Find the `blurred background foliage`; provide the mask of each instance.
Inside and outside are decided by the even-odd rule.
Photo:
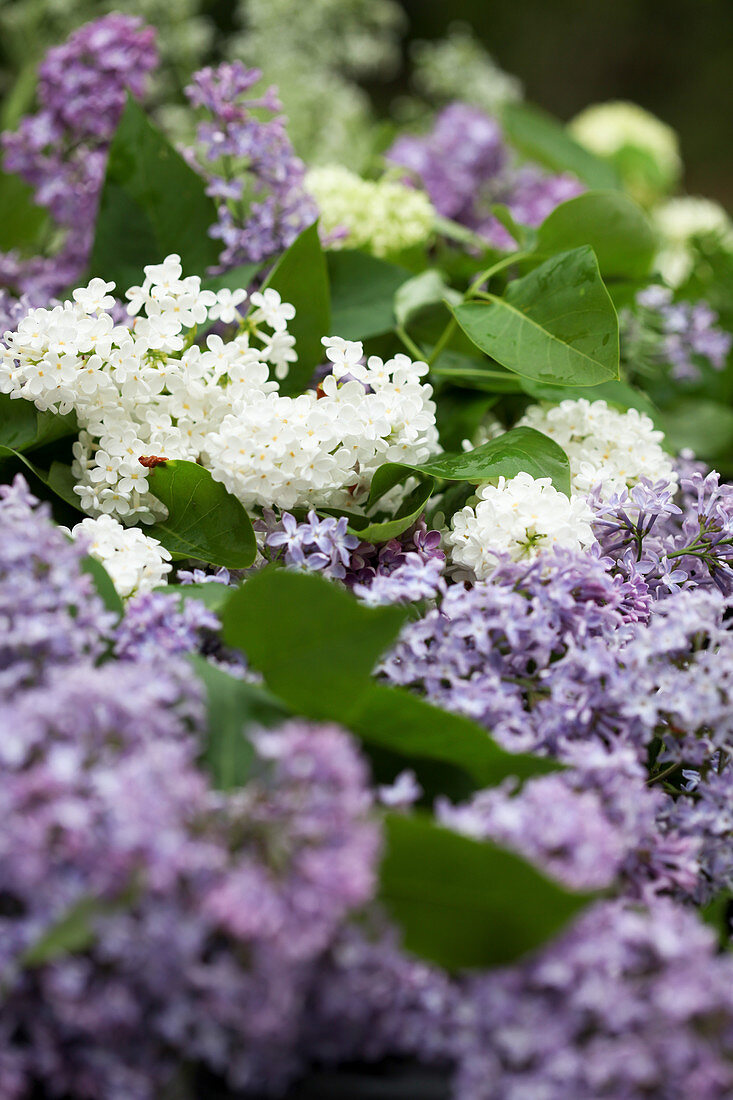
[[[679,133],[685,169],[684,189],[705,194],[733,208],[733,144],[730,132],[730,81],[733,68],[733,2],[727,0],[498,0],[292,0],[0,0],[0,98],[4,99],[1,126],[12,126],[32,99],[36,64],[48,46],[60,42],[74,27],[109,10],[131,11],[157,27],[164,61],[157,90],[159,103],[175,101],[196,66],[226,57],[239,57],[264,69],[266,78],[280,85],[296,146],[311,161],[331,161],[348,148],[349,166],[363,170],[374,147],[374,131],[366,132],[372,102],[379,117],[397,109],[403,119],[416,114],[414,97],[481,100],[482,75],[476,45],[458,29],[458,49],[437,54],[419,43],[443,41],[456,24],[465,24],[503,70],[517,78],[527,97],[566,121],[590,103],[611,99],[632,99],[670,124]],[[323,126],[323,109],[329,110],[328,126]],[[167,108],[169,123],[175,118],[175,109]]]

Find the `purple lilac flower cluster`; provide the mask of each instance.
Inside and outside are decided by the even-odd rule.
[[[677,381],[696,382],[701,379],[701,366],[705,365],[718,372],[724,367],[733,344],[733,336],[718,326],[718,315],[705,301],[691,302],[673,300],[673,292],[665,286],[653,285],[636,294],[636,308],[623,310],[620,317],[621,325],[622,352],[625,363],[631,373],[656,374],[661,367],[668,367],[670,376]]]
[[[215,791],[197,764],[204,714],[199,690],[181,656],[213,622],[204,610],[178,612],[172,597],[140,597],[117,626],[79,566],[83,549],[69,542],[20,480],[1,491],[0,597],[4,626],[0,689],[4,716],[0,789],[4,831],[0,843],[0,966],[3,976],[3,1011],[0,1026],[0,1093],[9,1100],[24,1100],[35,1091],[100,1100],[152,1100],[184,1063],[203,1065],[237,1089],[277,1089],[295,1072],[303,996],[319,957],[349,912],[371,898],[378,848],[365,767],[342,730],[296,722],[252,737],[261,763],[260,777],[228,795]],[[73,953],[44,957],[45,936],[72,912],[84,918],[88,929]]]
[[[218,221],[209,232],[223,243],[217,270],[224,271],[247,262],[260,262],[289,246],[301,230],[316,220],[316,206],[303,187],[304,165],[295,154],[287,134],[279,100],[273,86],[257,97],[251,91],[261,78],[260,70],[246,68],[240,61],[206,68],[195,74],[186,94],[192,106],[204,109],[208,116],[197,129],[197,145],[185,151],[188,161],[208,179],[207,193],[218,203]]]
[[[652,594],[659,598],[686,588],[714,585],[727,595],[733,593],[733,487],[726,483],[721,484],[719,473],[696,471],[681,478],[679,496],[675,495],[674,488],[664,481],[653,485],[644,479],[630,490],[614,495],[606,502],[595,501],[596,520],[594,528],[602,553],[613,560],[618,571],[627,577],[643,575]]]
[[[75,282],[84,272],[93,240],[93,228],[106,165],[107,149],[123,110],[127,91],[138,98],[144,95],[147,76],[157,63],[155,31],[136,17],[114,13],[81,27],[61,46],[49,50],[39,68],[38,111],[22,120],[17,131],[2,134],[5,170],[19,175],[34,188],[37,204],[46,207],[65,236],[60,249],[54,256],[23,259],[16,251],[0,256],[0,283],[28,296],[33,305],[44,305]]]
[[[411,179],[425,189],[438,213],[473,230],[498,249],[514,249],[516,242],[490,211],[493,204],[505,204],[518,224],[537,227],[557,205],[581,193],[584,189],[577,179],[566,174],[549,175],[532,165],[517,167],[512,163],[498,122],[478,109],[463,103],[454,103],[440,112],[430,133],[424,136],[406,135],[397,139],[387,154],[388,160],[408,170]]]
[[[312,510],[305,521],[300,523],[291,513],[283,512],[279,517],[271,510],[264,510],[263,519],[254,525],[264,536],[264,550],[289,568],[318,573],[330,579],[343,581],[365,604],[376,605],[432,599],[445,587],[442,577],[445,556],[441,548],[441,532],[428,530],[423,516],[402,536],[376,546],[349,533],[345,517],[320,517]]]

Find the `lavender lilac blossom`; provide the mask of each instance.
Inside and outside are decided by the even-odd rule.
[[[631,373],[654,374],[666,366],[674,381],[697,382],[702,378],[701,366],[706,366],[715,371],[721,371],[724,367],[733,344],[733,336],[718,326],[718,314],[705,302],[673,301],[673,291],[663,286],[653,285],[636,294],[636,310],[625,309],[620,315],[623,359]]]
[[[408,170],[409,178],[425,189],[438,213],[473,230],[495,247],[509,250],[517,247],[516,242],[491,212],[491,205],[505,204],[517,222],[532,227],[539,225],[557,205],[581,193],[585,188],[571,175],[548,175],[532,164],[518,167],[512,163],[498,122],[478,109],[463,103],[453,103],[438,114],[432,131],[425,136],[405,135],[398,138],[387,154],[387,160]]]
[[[215,791],[196,764],[204,718],[201,694],[182,655],[212,623],[205,610],[177,612],[168,596],[133,600],[131,617],[116,626],[79,567],[84,548],[69,542],[19,480],[0,498],[0,594],[6,631],[2,659],[3,730],[0,794],[4,825],[0,849],[0,963],[5,987],[0,1037],[0,1092],[10,1100],[23,1100],[35,1089],[93,1100],[153,1100],[184,1062],[203,1065],[236,1088],[277,1090],[300,1067],[295,1052],[303,993],[315,964],[349,912],[371,898],[379,843],[365,767],[342,730],[297,723],[253,736],[262,776],[228,795]],[[78,906],[88,908],[89,941],[47,963],[24,961],[55,925]]]
[[[64,44],[49,51],[39,67],[38,112],[22,119],[17,131],[2,134],[5,170],[19,175],[35,189],[36,203],[47,208],[64,238],[56,254],[25,259],[15,251],[0,256],[0,284],[26,296],[33,305],[46,305],[49,299],[59,295],[82,276],[90,254],[96,213],[106,167],[107,149],[123,111],[127,92],[138,98],[144,96],[148,75],[157,63],[154,30],[135,17],[114,12],[75,31]]]
[[[186,92],[190,104],[205,111],[208,117],[198,127],[196,145],[184,151],[189,163],[207,178],[207,192],[218,204],[218,220],[209,233],[223,243],[217,271],[224,271],[245,263],[262,261],[287,248],[299,233],[316,219],[317,211],[314,203],[303,187],[305,166],[293,152],[274,86],[258,96],[251,91],[261,78],[261,72],[237,61],[203,69],[195,74]]]

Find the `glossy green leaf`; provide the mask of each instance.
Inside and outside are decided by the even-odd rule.
[[[331,333],[351,340],[363,340],[392,331],[395,325],[394,304],[396,292],[411,277],[408,270],[358,251],[338,250],[327,253],[332,302]]]
[[[168,509],[168,518],[149,528],[149,533],[178,558],[191,558],[231,569],[248,568],[256,556],[256,542],[251,522],[241,503],[220,483],[214,480],[209,471],[192,461],[174,460],[150,470],[149,482],[151,491]]]
[[[77,434],[78,428],[75,414],[58,415],[52,412],[40,412],[32,402],[21,398],[12,399],[8,394],[0,394],[0,444],[23,453],[29,452],[48,443]]]
[[[593,247],[602,277],[640,278],[649,272],[657,247],[656,236],[648,219],[642,210],[629,196],[618,190],[586,192],[556,207],[537,230],[536,248],[539,253],[552,254],[587,245]]]
[[[590,187],[601,189],[621,187],[620,178],[613,167],[587,150],[572,138],[565,127],[550,115],[535,107],[525,103],[510,103],[505,106],[502,113],[503,128],[508,139],[522,154],[555,171],[570,171]]]
[[[412,466],[400,463],[388,463],[378,468],[373,477],[370,495],[371,505],[392,487],[414,474],[451,481],[465,481],[477,483],[501,476],[512,477],[523,470],[535,477],[550,477],[558,490],[570,495],[570,471],[567,456],[555,441],[531,428],[517,427],[471,451],[440,455],[419,466]]]
[[[619,365],[618,319],[614,307],[600,276],[592,248],[584,247],[553,257],[525,276],[510,283],[503,299],[492,295],[490,301],[470,302],[455,308],[453,312],[460,326],[476,346],[508,369],[543,382],[573,385],[592,385],[618,377]]]
[[[6,173],[0,169],[0,250],[5,251],[16,249],[23,251],[36,251],[39,240],[48,227],[49,221],[48,211],[35,204],[33,189],[17,175]]]
[[[213,665],[203,657],[194,654],[190,660],[196,674],[205,687],[207,700],[207,728],[200,760],[209,773],[216,789],[228,791],[244,786],[259,765],[252,742],[247,735],[247,729],[277,725],[286,720],[291,712],[263,688],[232,676]]]
[[[395,639],[408,614],[407,608],[398,607],[368,608],[330,582],[311,574],[299,574],[282,569],[270,568],[255,574],[231,597],[222,614],[223,636],[226,643],[243,650],[251,666],[263,673],[269,688],[290,707],[310,717],[327,719],[343,713],[366,684],[379,657]]]
[[[264,285],[278,291],[282,300],[293,305],[296,311],[295,317],[288,324],[288,330],[295,339],[295,347],[298,357],[297,363],[292,363],[287,376],[280,384],[280,391],[286,395],[301,392],[308,384],[317,365],[325,360],[321,339],[331,331],[331,316],[329,278],[325,257],[320,242],[316,223],[303,231],[277,262]]]
[[[489,411],[500,398],[486,392],[444,385],[436,396],[436,420],[441,444],[448,452],[460,449],[465,439],[472,439]],[[512,379],[516,381],[515,376],[509,375]]]
[[[362,527],[354,527],[355,531],[362,540],[377,544],[398,537],[414,524],[422,514],[433,490],[432,481],[424,480],[407,496],[393,518],[388,520],[371,522]]]
[[[91,274],[114,280],[120,292],[142,280],[142,269],[146,264],[160,263],[170,253],[179,253],[185,274],[203,274],[217,259],[221,246],[208,235],[209,228],[216,220],[216,206],[205,192],[205,181],[183,159],[163,134],[147,117],[137,102],[130,96],[110,147],[90,264]]]
[[[381,867],[379,898],[401,929],[406,949],[450,969],[483,968],[504,965],[538,947],[555,934],[591,900],[589,896],[573,893],[552,882],[518,856],[485,841],[476,841],[441,827],[425,816],[389,814],[386,819],[386,850]]]

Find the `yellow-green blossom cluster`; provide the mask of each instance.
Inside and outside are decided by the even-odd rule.
[[[361,248],[383,258],[427,243],[433,233],[435,212],[426,194],[389,179],[376,181],[364,180],[343,166],[330,165],[313,169],[306,175],[305,186],[319,205],[321,230],[332,247]]]

